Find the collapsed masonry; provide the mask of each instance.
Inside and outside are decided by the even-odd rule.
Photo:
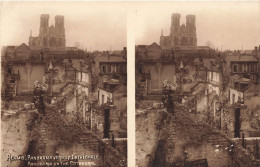
[[[141,126],[137,126],[137,143],[141,146],[136,148],[137,154],[143,158],[137,158],[137,166],[172,166],[172,165],[179,166],[193,166],[197,165],[218,167],[221,166],[234,166],[235,164],[241,166],[260,166],[260,160],[255,158],[252,153],[242,147],[241,143],[239,143],[231,139],[226,135],[212,126],[202,121],[196,120],[196,114],[187,106],[176,103],[176,111],[174,115],[165,112],[163,108],[159,107],[155,107],[158,102],[150,101],[143,101],[139,107],[137,115],[137,125],[141,124],[141,122],[145,122],[140,130]],[[147,139],[152,147],[146,147],[143,139]],[[147,109],[140,109],[144,106],[151,106]]]

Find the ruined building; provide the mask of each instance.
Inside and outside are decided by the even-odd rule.
[[[49,28],[49,15],[47,14],[42,14],[40,17],[40,21],[39,36],[35,37],[32,36],[32,32],[29,38],[29,47],[33,49],[45,48],[56,49],[65,49],[66,42],[65,35],[64,20],[64,16],[60,16],[60,15],[55,16],[55,26],[53,25],[52,24]]]
[[[186,25],[184,24],[183,23],[180,27],[180,19],[181,15],[179,14],[173,13],[171,17],[171,22],[170,35],[168,36],[164,36],[163,34],[163,30],[160,39],[160,45],[162,49],[170,49],[177,48],[186,49],[192,48],[192,49],[196,48],[197,44],[196,31],[196,22],[195,15],[187,15],[186,18]]]

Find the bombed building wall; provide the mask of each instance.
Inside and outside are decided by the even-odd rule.
[[[13,70],[17,75],[19,70],[20,78],[20,79],[18,82],[18,89],[17,93],[20,94],[27,93],[31,93],[33,90],[33,85],[36,80],[40,81],[41,82],[43,81],[44,69],[44,65],[40,64],[33,64],[28,63],[20,65],[15,65],[13,66]]]
[[[107,105],[109,104],[104,104],[93,110],[92,127],[93,130],[96,135],[103,139],[104,138],[112,138],[112,136],[116,137],[117,138],[126,138],[126,127],[127,129],[126,122],[126,115],[124,115],[116,108],[118,107]]]
[[[245,108],[246,117],[243,123],[246,125],[242,126],[242,130],[246,132],[247,130],[249,134],[245,136],[252,137],[260,136],[259,131],[260,125],[260,109],[258,103],[260,99],[260,97],[259,96],[255,96],[253,97],[249,97],[244,100],[244,104],[248,107]]]
[[[31,130],[35,120],[35,117],[37,117],[37,112],[32,104],[28,102],[24,101],[19,101],[10,103],[4,102],[2,100],[1,117],[1,130],[2,134],[1,138],[2,152],[1,157],[2,161],[1,162],[1,166],[8,166],[15,167],[20,165],[22,161],[12,161],[8,160],[8,156],[10,159],[10,155],[14,156],[17,155],[25,155],[27,151],[29,145],[30,137],[30,130]],[[7,104],[5,105],[2,104]]]
[[[259,135],[259,110],[256,103],[259,99],[259,97],[254,97],[256,98],[251,98],[245,101],[244,104],[235,104],[228,107],[227,110],[224,110],[223,121],[223,131],[230,137],[242,137],[242,133],[247,137],[258,137]]]
[[[175,63],[173,59],[172,58],[172,54],[171,52],[163,53],[161,48],[158,44],[154,43],[150,44],[152,45],[145,46],[139,45],[136,47],[137,68],[136,75],[137,79],[137,84],[142,84],[143,80],[147,80],[148,84],[146,87],[147,88],[145,92],[149,94],[160,94],[162,90],[161,88],[164,80],[169,80],[173,82],[174,83],[176,82],[175,69]],[[150,75],[150,78],[145,76]],[[152,75],[149,74],[154,74]]]
[[[158,145],[158,142],[160,138],[161,123],[164,121],[165,117],[165,110],[163,109],[152,109],[148,110],[144,109],[137,109],[136,121],[136,164],[140,167],[146,167],[150,165],[153,158],[155,154],[156,149]],[[145,106],[141,105],[140,107],[142,108],[142,107],[146,108],[146,104]]]
[[[174,75],[172,74],[175,70],[175,66],[169,63],[169,64],[162,63],[158,62],[159,63],[149,64],[145,65],[144,68],[145,72],[148,73],[150,72],[152,74],[151,77],[151,90],[157,91],[155,90],[161,90],[162,85],[163,81],[167,79],[168,80],[173,82],[174,84],[176,81],[176,79]],[[170,70],[172,73],[169,73]]]
[[[127,98],[125,93],[119,93],[114,95],[114,99],[113,99],[114,101],[113,103],[116,107],[117,105],[118,110],[122,112],[126,112],[127,108]]]
[[[157,152],[153,158],[153,166],[164,166],[188,164],[196,164],[198,160],[205,160],[208,166],[232,166],[237,165],[244,166],[246,165],[253,166],[260,163],[260,161],[255,159],[247,150],[243,149],[242,145],[233,141],[225,135],[208,124],[207,124],[202,121],[198,121],[194,115],[187,110],[185,110],[186,106],[184,105],[177,105],[177,107],[174,116],[170,116],[166,124],[161,123],[163,126],[161,131],[160,138],[159,144],[157,148]]]

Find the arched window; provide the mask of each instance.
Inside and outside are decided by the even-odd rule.
[[[192,46],[193,44],[193,38],[191,36],[189,44]]]
[[[56,40],[53,36],[50,41],[50,46],[53,47],[56,45]]]
[[[184,46],[188,45],[187,44],[187,38],[186,37],[182,37],[181,41],[181,45]]]
[[[179,45],[179,41],[177,37],[174,37],[174,44],[175,46]]]
[[[45,36],[43,39],[43,46],[47,46],[47,38]]]
[[[62,46],[62,38],[59,38],[58,46]]]

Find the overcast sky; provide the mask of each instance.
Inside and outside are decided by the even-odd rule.
[[[153,42],[159,42],[162,28],[165,35],[169,35],[171,22],[171,13],[181,13],[181,24],[186,22],[185,20],[187,14],[196,14],[197,45],[205,45],[205,41],[210,41],[217,47],[222,50],[227,49],[234,50],[241,49],[243,44],[243,49],[254,49],[254,47],[260,45],[260,1],[256,2],[187,2],[169,2],[159,3],[155,2],[148,5],[144,3],[138,5],[139,10],[136,13],[136,44],[150,44]]]
[[[22,43],[28,44],[30,29],[34,37],[39,35],[40,16],[42,14],[50,14],[49,25],[55,24],[54,19],[55,15],[64,15],[65,21],[66,45],[69,46],[73,46],[75,42],[79,42],[85,48],[93,50],[109,50],[111,45],[112,50],[121,50],[127,45],[126,32],[126,8],[118,3],[107,3],[77,2],[5,2],[1,2],[1,22],[0,26],[1,30],[1,39],[2,45],[19,45]]]
[[[135,16],[133,20],[135,25],[135,44],[150,44],[154,42],[159,43],[162,28],[165,35],[169,35],[172,13],[181,13],[181,23],[185,23],[185,18],[187,14],[196,14],[196,20],[198,46],[205,45],[206,41],[211,41],[215,46],[223,50],[228,49],[232,50],[241,49],[243,44],[243,49],[253,49],[256,45],[260,45],[260,1],[256,2],[128,2],[128,4],[117,2],[54,2],[1,2],[0,41],[2,45],[20,45],[22,42],[27,44],[31,29],[34,37],[39,34],[40,14],[50,14],[49,25],[54,24],[54,19],[55,15],[64,15],[65,19],[65,27],[67,46],[73,46],[75,42],[81,43],[83,47],[93,50],[109,50],[111,45],[112,50],[119,50],[128,44],[126,35],[127,31],[127,15],[127,11],[134,11]]]

